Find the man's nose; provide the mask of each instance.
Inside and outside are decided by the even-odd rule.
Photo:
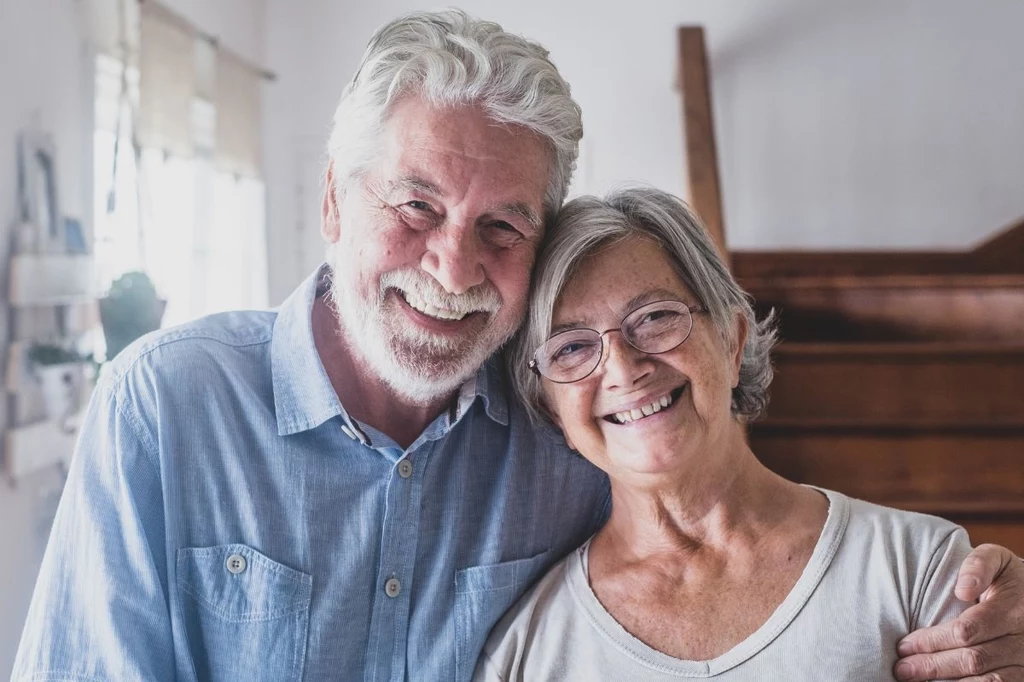
[[[630,388],[653,371],[651,356],[633,347],[625,338],[618,328],[604,333],[604,356],[602,360],[604,386],[609,389],[620,388]]]
[[[473,227],[455,226],[446,226],[430,234],[427,240],[426,249],[421,262],[422,269],[431,276],[448,292],[458,295],[483,282],[485,278],[483,264],[481,260],[482,253],[478,235]]]

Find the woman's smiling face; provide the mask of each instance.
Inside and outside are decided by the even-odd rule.
[[[562,429],[570,445],[613,478],[655,484],[666,476],[671,480],[704,455],[725,447],[743,430],[730,413],[732,388],[737,384],[742,345],[746,330],[738,316],[734,333],[738,344],[726,344],[706,314],[695,313],[689,338],[677,348],[658,355],[645,354],[630,346],[617,330],[604,335],[605,353],[596,371],[576,383],[561,384],[543,380],[546,405]],[[677,275],[663,249],[650,238],[632,237],[602,248],[584,260],[563,291],[554,309],[552,327],[571,325],[599,330],[618,329],[623,318],[639,306],[658,300],[677,300],[692,306],[700,303]],[[625,413],[639,416],[657,404],[654,413],[630,421]]]

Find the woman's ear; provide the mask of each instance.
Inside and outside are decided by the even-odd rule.
[[[743,354],[749,331],[749,323],[747,317],[738,311],[734,316],[735,320],[733,332],[734,344],[732,351],[732,367],[733,371],[732,380],[732,388],[736,388],[739,383],[740,368],[742,364]]]
[[[336,182],[333,167],[333,160],[327,166],[324,185],[324,193],[322,202],[321,233],[326,242],[331,244],[336,243],[340,237],[340,211],[337,200]]]

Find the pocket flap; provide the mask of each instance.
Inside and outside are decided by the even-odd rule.
[[[531,582],[537,578],[542,568],[546,565],[551,550],[547,550],[531,557],[492,565],[469,567],[456,572],[456,594],[461,594],[492,591],[514,588],[521,588],[524,583]]]
[[[177,579],[179,587],[223,619],[235,622],[269,620],[285,616],[305,608],[310,602],[312,577],[273,560],[252,548],[241,543],[204,548],[182,548],[177,551]]]

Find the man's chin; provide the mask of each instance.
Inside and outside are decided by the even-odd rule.
[[[414,367],[405,367],[397,363],[382,369],[382,377],[392,390],[403,399],[413,404],[427,405],[446,398],[458,391],[461,386],[476,373],[477,368],[464,366],[456,367],[434,368],[429,372],[421,365]]]

